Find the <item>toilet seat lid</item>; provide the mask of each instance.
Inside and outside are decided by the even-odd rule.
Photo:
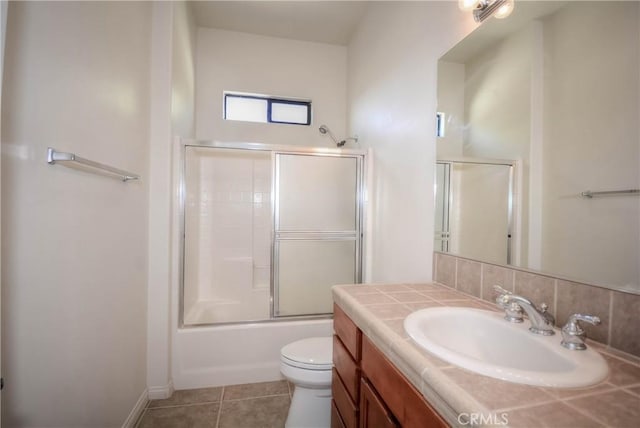
[[[313,337],[296,341],[284,346],[281,350],[281,355],[285,363],[298,367],[309,369],[322,370],[330,370],[332,366],[332,350],[333,344],[332,337]]]

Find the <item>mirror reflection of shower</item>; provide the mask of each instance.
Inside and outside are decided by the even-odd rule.
[[[331,131],[328,126],[322,124],[319,128],[319,132],[324,135],[329,135],[329,137],[333,140],[337,147],[343,147],[347,142],[351,140],[357,143],[358,141],[358,137],[357,135],[353,137],[348,137],[340,141],[338,141],[334,134]]]

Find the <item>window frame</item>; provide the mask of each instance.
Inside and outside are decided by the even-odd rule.
[[[267,114],[265,122],[252,122],[255,123],[269,123],[293,125],[310,126],[312,119],[312,101],[310,100],[288,98],[263,95],[232,92],[225,91],[223,94],[223,119],[226,120],[242,121],[243,120],[227,119],[227,101],[228,97],[235,98],[254,99],[267,101]],[[306,123],[281,121],[273,120],[272,115],[272,105],[275,104],[282,104],[306,106],[307,112]]]

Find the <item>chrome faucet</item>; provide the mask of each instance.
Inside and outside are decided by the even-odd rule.
[[[506,296],[510,296],[514,294],[513,293],[504,289],[498,285],[494,285],[494,291],[499,295],[496,299],[496,304],[505,311],[505,319],[510,322],[517,323],[522,323],[524,319],[524,312],[518,303],[514,301],[507,301]]]
[[[495,284],[494,289],[499,295],[496,299],[498,306],[505,310],[505,319],[511,322],[523,322],[523,311],[526,313],[531,323],[529,330],[534,333],[547,336],[555,334],[553,327],[555,323],[555,319],[548,311],[548,306],[542,302],[539,309],[531,301],[524,297],[512,293]]]
[[[588,322],[594,325],[599,325],[602,321],[596,316],[578,314],[574,314],[569,317],[567,322],[562,329],[562,338],[561,345],[566,348],[572,350],[583,350],[587,348],[585,344],[586,334],[578,322],[583,321]]]

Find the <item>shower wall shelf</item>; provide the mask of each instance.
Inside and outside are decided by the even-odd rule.
[[[117,168],[100,163],[80,157],[73,153],[60,152],[50,147],[47,150],[47,162],[52,165],[58,162],[66,166],[78,165],[87,168],[93,172],[106,173],[118,178],[125,182],[127,181],[140,179],[140,176]]]
[[[640,194],[640,189],[628,189],[624,190],[601,191],[593,192],[589,190],[585,191],[580,194],[583,197],[587,198],[591,198],[599,196],[609,195],[626,194]]]

